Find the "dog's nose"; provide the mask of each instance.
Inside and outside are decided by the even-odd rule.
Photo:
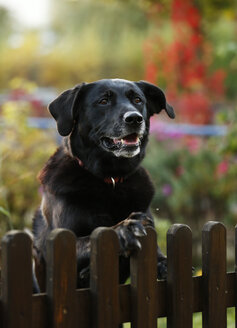
[[[123,117],[125,123],[131,125],[139,125],[143,123],[143,116],[139,113],[135,111],[128,111],[130,112],[126,112]]]

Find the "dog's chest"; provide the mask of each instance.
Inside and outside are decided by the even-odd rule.
[[[110,202],[109,206],[112,216],[124,219],[132,212],[139,212],[137,211],[145,212],[148,208],[152,199],[153,194],[149,188],[141,188],[141,186],[136,186],[132,185],[125,186],[127,185],[121,186],[121,185],[117,187],[117,190],[113,190],[113,193],[110,194]]]
[[[83,197],[79,197],[80,201],[78,206],[90,211],[90,212],[98,215],[101,217],[108,217],[112,220],[116,223],[124,219],[133,212],[146,212],[152,199],[154,192],[154,188],[148,176],[143,169],[142,172],[138,172],[124,182],[115,184],[115,185],[103,183],[91,185],[83,195]]]

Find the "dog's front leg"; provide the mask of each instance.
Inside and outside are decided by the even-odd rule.
[[[113,226],[113,228],[117,234],[119,239],[120,249],[120,254],[126,257],[130,256],[131,253],[140,249],[141,245],[137,237],[145,236],[146,232],[145,227],[148,226],[152,226],[152,221],[145,213],[139,212],[134,212],[130,214],[128,218],[118,223],[117,225]]]
[[[157,251],[158,267],[158,271],[157,275],[158,279],[166,279],[167,277],[167,258],[162,252],[159,246],[157,244]]]
[[[77,238],[76,246],[77,262],[77,288],[85,288],[89,287],[90,277],[90,255],[91,247],[90,236],[84,236],[86,237],[81,237]]]
[[[148,214],[140,212],[134,212],[125,220],[116,225],[114,228],[118,235],[120,243],[120,249],[121,255],[128,257],[132,252],[140,249],[141,245],[137,237],[146,235],[145,227],[150,226],[154,228],[154,222],[152,217],[148,211]],[[162,252],[159,246],[157,244],[157,256],[158,262],[157,275],[158,279],[167,279],[167,258]]]
[[[157,247],[157,261],[158,259],[157,275],[158,279],[166,279],[167,277],[167,258],[162,252],[158,244]],[[147,216],[150,218],[151,222],[151,226],[154,228],[155,228],[154,221],[153,217],[151,213],[150,208],[148,208],[147,212]]]
[[[120,250],[120,256],[128,258],[132,252],[139,250],[141,247],[138,237],[146,235],[145,227],[150,225],[152,225],[152,220],[144,213],[139,212],[131,213],[128,218],[120,222],[116,225],[112,227],[117,234],[119,240]],[[78,281],[78,288],[84,288],[89,286],[90,276],[90,253],[91,249],[90,236],[82,237],[77,239],[76,250],[77,248],[77,259]],[[124,275],[127,276],[127,270],[126,266],[121,265],[120,270],[125,270]],[[120,274],[123,276],[123,273]]]

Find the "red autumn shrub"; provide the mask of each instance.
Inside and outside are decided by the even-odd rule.
[[[151,82],[165,87],[168,96],[168,100],[174,104],[176,109],[178,120],[198,124],[207,124],[211,122],[213,113],[212,104],[215,100],[220,100],[225,92],[224,86],[225,72],[221,69],[210,72],[210,66],[212,62],[212,49],[211,45],[206,39],[201,30],[201,15],[191,0],[173,0],[171,5],[170,16],[171,21],[172,41],[168,42],[165,38],[164,33],[147,40],[144,46],[145,68],[145,79]],[[162,8],[157,15],[161,16]]]

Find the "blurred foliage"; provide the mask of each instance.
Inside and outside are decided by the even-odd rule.
[[[9,229],[21,229],[26,226],[31,224],[33,214],[40,202],[39,185],[36,179],[36,174],[42,167],[47,158],[50,156],[55,149],[55,144],[52,132],[48,131],[43,131],[32,128],[27,124],[27,119],[31,112],[31,107],[29,103],[23,101],[19,102],[9,101],[2,106],[2,112],[0,124],[0,132],[1,136],[0,143],[0,235]],[[25,86],[28,90],[29,83]]]
[[[195,3],[200,10],[204,17],[209,21],[213,21],[219,18],[224,16],[231,16],[233,19],[235,16],[236,4],[236,0],[228,0],[224,1],[220,0],[207,0],[209,1],[201,0],[195,0]]]
[[[193,116],[199,115],[200,109],[213,107],[214,101],[219,103],[218,107],[224,108],[214,117],[214,122],[229,125],[228,133],[225,137],[205,139],[184,137],[177,140],[157,140],[152,137],[145,163],[155,181],[157,191],[153,204],[153,210],[160,218],[167,218],[173,222],[184,222],[200,233],[204,221],[211,219],[220,219],[227,223],[236,224],[236,161],[237,141],[236,111],[232,111],[229,103],[236,99],[237,67],[237,30],[236,17],[237,11],[235,0],[186,1],[198,10],[186,15],[190,26],[194,27],[192,36],[193,43],[186,42],[186,48],[170,48],[173,52],[166,52],[170,45],[179,39],[179,30],[173,27],[174,19],[174,0],[99,0],[61,1],[51,0],[51,13],[52,20],[49,27],[39,30],[25,30],[13,23],[12,17],[6,9],[0,7],[0,89],[16,88],[21,78],[33,81],[40,86],[52,86],[61,90],[83,81],[90,81],[107,77],[116,77],[139,80],[149,76],[167,90],[177,76],[183,78],[184,67],[188,71],[202,73],[202,90],[206,88],[213,91],[206,98],[201,93],[193,99],[177,99],[176,105],[182,100],[182,107],[187,109]],[[0,142],[0,216],[1,220],[0,229],[4,230],[11,227],[11,221],[15,229],[28,223],[39,203],[38,186],[35,176],[54,149],[55,145],[50,132],[34,130],[27,125],[27,117],[31,114],[32,104],[24,102],[7,102],[2,105],[0,132],[2,136]],[[191,47],[194,52],[190,62],[185,61],[180,64],[179,57],[174,71],[172,64],[177,54],[186,54],[188,58]],[[169,221],[161,221],[161,235],[168,227]],[[201,84],[196,81],[190,85],[196,91]],[[35,85],[25,83],[25,87],[29,93]],[[183,84],[177,83],[181,95],[184,89]],[[215,74],[220,68],[225,75]],[[193,63],[200,64],[195,71]],[[182,10],[176,12],[182,16]],[[151,55],[154,62],[150,62]]]
[[[12,31],[13,26],[11,25],[13,24],[12,19],[7,9],[3,7],[0,6],[0,48],[1,50],[1,45],[3,40],[7,38],[8,38]]]
[[[137,80],[143,76],[143,57],[142,46],[148,30],[148,20],[144,11],[134,3],[114,3],[83,1],[52,1],[52,25],[50,29],[42,31],[26,31],[22,33],[14,33],[10,39],[6,38],[5,45],[2,49],[0,59],[0,88],[6,88],[8,80],[17,76],[36,81],[39,86],[52,86],[62,89],[74,85],[81,81],[91,81],[106,77],[120,77]]]
[[[231,110],[231,108],[229,108],[229,110],[224,111],[220,111],[216,116],[216,123],[219,124],[224,124],[228,126],[227,134],[225,138],[222,138],[218,144],[218,150],[222,155],[223,156],[227,156],[231,157],[231,156],[235,159],[236,159],[237,153],[237,137],[236,139],[237,133],[237,110]]]
[[[158,218],[167,218],[172,222],[182,222],[187,224],[191,227],[193,234],[194,242],[201,239],[200,232],[205,222],[209,220],[214,220],[221,221],[228,226],[234,226],[237,221],[237,182],[236,178],[237,174],[237,145],[236,141],[237,125],[237,111],[229,111],[220,112],[217,116],[217,122],[224,123],[228,126],[228,133],[222,137],[215,137],[203,138],[182,136],[178,138],[174,135],[174,139],[158,138],[152,137],[149,144],[148,153],[143,163],[152,176],[156,189],[156,193],[152,205],[153,211]],[[194,248],[194,257],[196,251]]]
[[[143,74],[143,63],[142,44],[147,32],[148,22],[144,12],[136,5],[130,2],[126,3],[96,1],[73,2],[67,3],[63,1],[58,2],[54,1],[53,20],[52,27],[55,34],[57,48],[55,54],[62,53],[68,59],[71,66],[67,70],[71,77],[78,81],[89,81],[107,77],[122,77],[130,79],[139,79]],[[65,26],[62,22],[62,18],[70,23]]]
[[[7,88],[9,79],[19,76],[36,82],[40,86],[52,86],[63,89],[83,81],[90,81],[106,77],[118,77],[139,80],[145,77],[148,61],[146,50],[147,41],[152,40],[155,48],[164,52],[165,46],[178,38],[178,30],[172,31],[172,7],[175,0],[161,1],[143,0],[135,1],[113,0],[61,1],[51,0],[51,14],[52,20],[49,27],[39,30],[24,30],[15,24],[13,29],[11,17],[7,11],[0,7],[0,89]],[[236,9],[233,0],[223,2],[214,0],[209,1],[197,0],[195,4],[201,13],[200,34],[211,44],[212,60],[207,56],[203,59],[208,66],[211,73],[221,68],[227,73],[225,83],[228,96],[235,97],[235,87],[237,63],[236,38]],[[161,78],[164,67],[158,65],[159,81],[162,87],[166,86]],[[169,85],[172,81],[171,74],[167,74]]]
[[[236,99],[236,91],[235,84],[236,86],[237,68],[237,23],[235,18],[234,20],[234,11],[229,11],[229,15],[227,14],[217,18],[215,23],[207,21],[203,21],[203,27],[212,47],[212,62],[210,68],[212,71],[221,67],[221,68],[225,70],[226,75],[225,80],[226,96],[231,99]],[[237,7],[235,11],[237,13]]]
[[[236,94],[235,89],[237,73],[237,65],[236,8],[231,0],[222,6],[218,1],[209,3],[200,1],[194,1],[171,0],[170,5],[169,18],[163,14],[167,9],[154,3],[151,20],[156,24],[157,28],[152,30],[144,44],[145,72],[145,79],[151,82],[159,85],[166,89],[169,101],[175,105],[178,120],[198,124],[207,124],[212,122],[215,104],[224,103],[226,98],[236,98]]]
[[[159,208],[159,216],[169,218],[174,222],[194,222],[199,228],[208,220],[214,219],[219,220],[223,220],[232,224],[237,221],[237,213],[232,211],[232,206],[237,198],[237,182],[235,178],[237,173],[237,169],[235,157],[223,156],[221,152],[217,152],[218,144],[218,140],[211,139],[203,144],[198,151],[192,153],[187,147],[175,148],[171,148],[167,145],[162,144],[153,139],[150,144],[150,152],[145,160],[145,164],[151,174],[154,178],[157,192],[154,198],[153,205],[154,209]]]

